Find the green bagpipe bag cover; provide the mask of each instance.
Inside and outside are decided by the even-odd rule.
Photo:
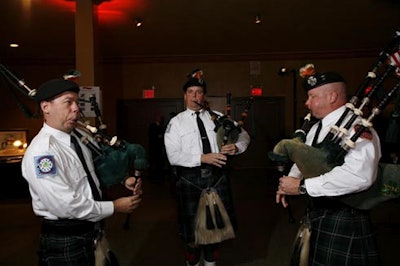
[[[133,168],[137,170],[142,170],[147,168],[148,164],[146,157],[146,153],[144,147],[138,144],[134,144],[126,143],[125,147],[114,148],[110,146],[105,146],[103,149],[104,154],[95,159],[94,162],[96,173],[103,187],[109,187],[116,184],[120,183],[123,179],[129,176],[129,170]]]

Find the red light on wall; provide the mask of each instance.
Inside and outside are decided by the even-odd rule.
[[[120,0],[116,1],[108,0],[92,0],[95,5],[95,9],[98,15],[99,24],[114,24],[127,23],[131,22],[131,18],[126,13],[132,13],[133,11],[140,14],[147,6],[148,1],[140,0]],[[76,0],[41,0],[46,2],[42,4],[47,4],[47,3],[59,6],[75,12],[76,6]]]
[[[156,97],[155,96],[155,92],[154,94],[155,91],[152,89],[145,89],[147,90],[143,90],[143,98],[147,99],[152,98]]]
[[[263,89],[260,87],[253,87],[251,90],[251,95],[254,96],[262,96],[263,92]]]

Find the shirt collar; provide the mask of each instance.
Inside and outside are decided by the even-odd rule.
[[[327,115],[321,120],[322,124],[324,127],[336,123],[337,120],[345,110],[346,108],[345,106],[341,106],[341,107],[333,111]]]
[[[59,130],[52,127],[51,127],[45,123],[44,123],[43,127],[44,131],[54,136],[57,140],[62,142],[69,146],[71,146],[71,134],[69,134]]]
[[[190,109],[186,109],[187,114],[190,116],[195,116],[197,111],[192,110]],[[202,109],[198,111],[200,114],[201,117],[205,111],[206,110]]]

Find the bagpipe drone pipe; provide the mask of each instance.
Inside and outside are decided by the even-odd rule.
[[[356,93],[346,105],[345,111],[333,127],[331,127],[329,132],[322,142],[314,146],[309,146],[304,143],[309,129],[309,124],[310,118],[307,116],[301,130],[296,131],[292,139],[286,139],[279,141],[267,156],[273,161],[283,164],[290,161],[296,163],[304,178],[312,178],[328,172],[335,167],[343,164],[346,155],[351,149],[355,147],[357,139],[369,128],[373,126],[372,121],[388,104],[395,96],[400,97],[400,80],[399,76],[400,58],[400,54],[398,46],[400,42],[400,34],[398,31],[393,40],[380,54],[379,58],[370,71]],[[371,187],[367,190],[347,195],[335,197],[338,200],[350,206],[360,209],[370,209],[385,201],[396,198],[400,196],[400,165],[394,164],[379,163],[377,176],[375,181]],[[363,117],[363,110],[370,104],[379,92],[385,94],[384,98],[378,99],[378,103],[372,110],[370,115],[366,118]],[[384,90],[384,83],[390,77],[392,77],[395,85],[389,90]],[[354,126],[355,131],[351,136],[349,131]],[[361,104],[358,100],[363,97]]]
[[[211,110],[208,102],[206,101],[202,104],[195,102],[198,105],[205,110],[208,111],[215,125],[214,131],[216,132],[217,136],[217,143],[220,149],[223,145],[236,143],[238,139],[247,116],[254,99],[255,98],[251,97],[247,100],[244,110],[241,114],[241,120],[237,121],[233,120],[231,114],[231,94],[229,91],[226,95],[226,115],[220,115],[216,113]]]
[[[96,120],[99,121],[99,129],[90,125],[88,121],[78,121],[79,128],[74,129],[74,132],[79,139],[83,143],[89,148],[92,153],[96,173],[100,181],[103,189],[119,183],[129,176],[140,176],[142,171],[147,168],[148,164],[144,147],[138,144],[133,144],[129,143],[124,140],[120,140],[115,136],[110,138],[107,132],[107,128],[103,123],[101,119],[101,114],[95,97],[93,95],[89,100],[96,115]],[[31,100],[35,100],[36,90],[28,87],[22,79],[20,79],[5,66],[0,63],[0,73],[9,86],[10,92],[16,100],[18,105],[25,115],[31,118],[37,118],[38,116],[33,114],[23,102],[19,100],[15,91],[16,89]],[[81,111],[81,120],[85,119]]]
[[[18,92],[25,97],[27,96],[29,99],[33,100],[36,94],[36,89],[31,89],[27,86],[23,80],[19,78],[10,70],[2,64],[0,64],[0,75],[5,83],[5,86],[16,102],[18,106],[26,117],[32,118],[36,116],[30,111],[28,106],[19,97]]]

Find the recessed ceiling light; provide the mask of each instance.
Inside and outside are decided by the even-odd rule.
[[[136,18],[134,22],[136,27],[138,27],[138,28],[142,26],[143,24],[143,23],[142,19],[138,18]]]
[[[9,46],[12,48],[18,48],[19,46],[19,44],[13,43],[12,42]]]

